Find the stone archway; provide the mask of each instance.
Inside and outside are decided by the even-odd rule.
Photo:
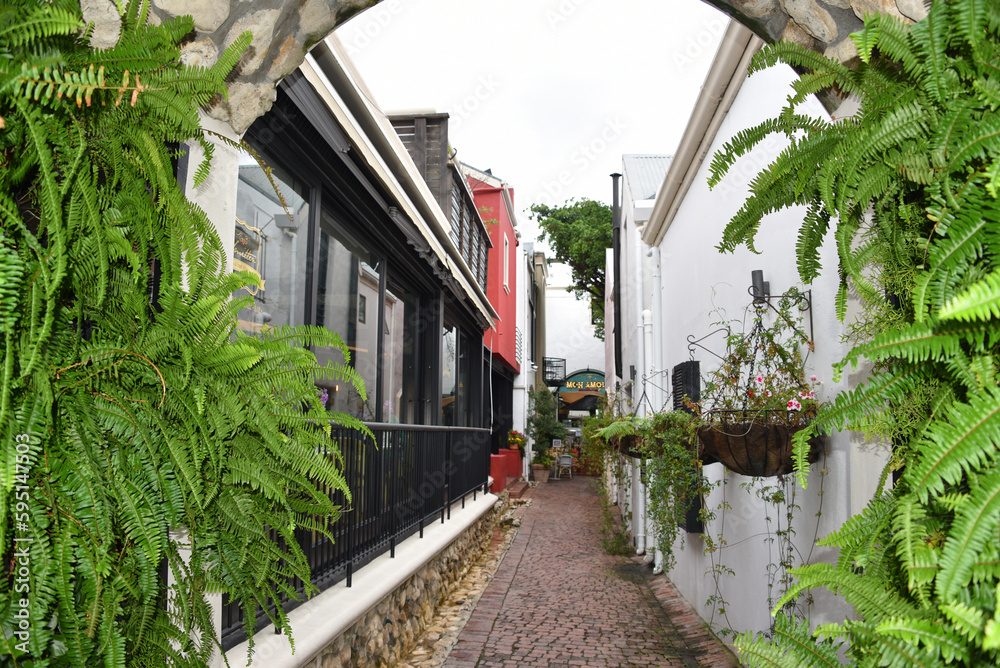
[[[230,125],[236,134],[240,134],[269,109],[274,99],[276,83],[300,66],[308,49],[353,15],[381,0],[274,0],[264,3],[247,3],[243,0],[152,0],[151,20],[160,21],[168,17],[189,14],[193,17],[196,33],[182,51],[185,62],[211,65],[221,50],[243,32],[250,29],[255,35],[253,43],[232,78],[228,99],[209,109],[209,115]],[[925,0],[704,0],[745,25],[768,43],[786,39],[849,63],[857,55],[848,35],[862,26],[861,17],[866,13],[888,13],[911,22],[926,16]],[[81,0],[85,18],[95,23],[93,42],[96,46],[106,46],[116,42],[118,15],[112,0]]]

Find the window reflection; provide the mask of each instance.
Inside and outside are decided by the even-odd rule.
[[[458,344],[457,329],[454,325],[446,325],[443,330],[442,341],[442,425],[456,425],[456,415],[460,414],[457,410],[456,402],[458,385],[457,368],[457,348]]]
[[[263,170],[248,154],[242,153],[240,159],[234,240],[233,271],[248,270],[261,277],[261,285],[238,290],[236,296],[252,295],[254,302],[239,312],[238,327],[248,333],[256,333],[266,326],[300,324],[304,322],[305,270],[309,215],[307,190],[276,170],[272,176],[278,191],[272,186]],[[288,206],[283,208],[279,194]]]
[[[407,292],[400,286],[394,283],[387,287],[384,310],[385,324],[383,342],[383,422],[419,423],[419,408],[417,404],[418,363],[419,302],[416,296]]]
[[[442,424],[453,426],[467,426],[471,424],[470,406],[468,401],[471,376],[471,350],[470,339],[453,324],[446,323],[442,337]]]
[[[340,335],[350,351],[351,365],[363,379],[368,398],[363,399],[349,383],[325,383],[329,394],[328,408],[350,414],[367,421],[380,420],[376,403],[377,362],[379,353],[379,320],[376,312],[367,313],[367,304],[378,304],[382,266],[374,255],[340,226],[331,212],[324,209],[321,218],[318,261],[316,269],[316,325],[331,329]],[[316,348],[315,353],[320,364],[341,361],[340,353],[330,348]]]

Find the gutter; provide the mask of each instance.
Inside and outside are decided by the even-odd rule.
[[[764,45],[763,41],[742,25],[731,20],[724,35],[669,169],[659,190],[650,219],[642,235],[643,242],[655,247],[661,243],[716,137],[717,133],[744,81],[751,58]]]

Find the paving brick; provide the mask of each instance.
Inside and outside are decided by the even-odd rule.
[[[601,548],[599,501],[593,478],[558,479],[530,490],[533,504],[517,509],[522,525],[443,666],[447,668],[533,666],[552,668],[563,666],[647,666],[697,668],[732,668],[739,665],[729,650],[711,632],[666,578],[652,576],[651,570],[637,559],[609,555]]]

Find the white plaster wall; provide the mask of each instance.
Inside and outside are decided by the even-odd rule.
[[[549,276],[546,292],[546,356],[556,358],[565,358],[567,374],[585,368],[604,371],[604,343],[594,335],[594,327],[591,323],[590,302],[586,297],[578,300],[573,293],[566,291],[571,281],[571,271],[568,265],[551,262],[549,266]]]
[[[207,140],[214,145],[214,154],[209,175],[200,187],[194,188],[194,175],[204,156],[204,151],[198,142],[192,141],[187,144],[189,154],[185,193],[189,199],[201,207],[215,227],[226,253],[226,267],[231,270],[234,244],[236,205],[238,182],[239,153],[237,149],[211,135],[206,135]],[[203,127],[238,142],[242,137],[235,134],[229,125],[201,114],[201,119]]]
[[[726,224],[746,200],[748,182],[782,150],[784,143],[773,137],[735,165],[723,184],[710,191],[706,184],[711,157],[734,133],[778,114],[794,76],[788,68],[774,68],[754,75],[744,85],[662,243],[664,317],[657,325],[658,344],[662,346],[666,369],[688,359],[687,336],[701,337],[716,329],[720,314],[712,312],[723,308],[726,319],[744,318],[752,270],[761,269],[775,296],[800,283],[795,266],[795,244],[803,210],[797,208],[772,214],[763,221],[756,245],[760,256],[743,249],[722,256],[716,249]],[[715,628],[768,630],[771,620],[767,600],[768,564],[776,560],[769,552],[764,504],[740,486],[751,479],[725,472],[721,463],[705,467],[708,478],[721,484],[705,501],[708,509],[729,505],[705,530],[725,542],[719,551],[707,555],[701,535],[688,535],[683,550],[677,549],[677,567],[668,575],[683,594]],[[796,543],[799,553],[812,561],[836,559],[831,550],[812,546],[814,536],[825,536],[855,512],[866,493],[855,488],[852,501],[851,477],[858,469],[880,470],[878,455],[851,449],[849,434],[833,434],[828,441],[828,454],[813,466],[807,490],[796,490]],[[847,388],[846,380],[834,385],[830,365],[842,358],[848,347],[840,340],[845,327],[836,320],[834,305],[837,281],[835,248],[828,242],[820,258],[826,270],[812,285],[815,350],[808,358],[807,373],[814,373],[824,382],[819,397],[826,401]],[[810,611],[813,623],[843,620],[848,610],[830,597],[819,592]],[[701,361],[703,377],[715,367],[717,358],[699,349],[694,356]],[[735,575],[721,577],[718,590],[709,570],[714,562],[733,570]],[[725,618],[715,614],[707,599],[720,593],[727,602]],[[717,334],[703,343],[720,354],[724,351],[724,335]],[[817,117],[826,115],[815,100],[800,109]],[[778,485],[774,477],[763,482]]]
[[[524,252],[524,243],[518,243],[515,253],[516,279],[518,288],[516,304],[516,315],[517,325],[522,334],[520,348],[520,372],[515,376],[513,390],[513,428],[525,435],[528,404],[528,392],[533,388],[535,373],[532,367],[534,361],[530,359],[530,343],[531,325],[528,305],[529,295],[532,288],[532,282],[528,272],[528,261]],[[528,460],[526,456],[522,462],[522,475],[527,475]]]
[[[642,256],[637,251],[637,244],[642,244],[638,237],[630,186],[626,172],[622,188],[620,252],[621,264],[619,275],[621,281],[622,305],[621,319],[622,329],[621,336],[623,397],[635,402],[639,401],[642,391],[641,382],[643,363],[641,310],[644,299],[642,280]],[[634,411],[637,406],[631,405],[628,410]],[[634,381],[631,374],[634,368],[635,374]]]

